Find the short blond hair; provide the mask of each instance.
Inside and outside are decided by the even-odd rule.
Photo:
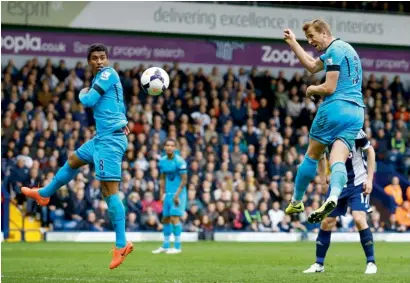
[[[330,35],[332,35],[331,28],[329,24],[325,21],[320,19],[314,19],[314,20],[307,22],[304,23],[302,28],[305,33],[306,33],[309,28],[313,26],[314,30],[320,33],[321,32],[324,30]]]

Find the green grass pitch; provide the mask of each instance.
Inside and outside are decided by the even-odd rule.
[[[208,282],[212,283],[302,282],[351,283],[355,282],[366,283],[389,282],[393,283],[410,282],[410,245],[406,243],[376,243],[376,257],[379,273],[375,275],[364,275],[365,265],[365,258],[360,243],[333,243],[329,250],[324,274],[305,274],[301,272],[313,263],[315,256],[315,242],[283,243],[241,243],[203,242],[183,244],[183,253],[175,255],[152,255],[151,251],[161,244],[151,243],[134,243],[135,250],[118,269],[109,270],[108,265],[111,258],[110,250],[111,243],[2,243],[1,252],[1,282],[127,282],[152,283],[157,282],[174,283]]]

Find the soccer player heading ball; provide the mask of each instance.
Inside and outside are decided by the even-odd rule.
[[[326,73],[326,81],[322,84],[309,86],[306,91],[306,96],[311,97],[315,95],[323,97],[324,101],[320,106],[311,127],[309,145],[304,159],[298,169],[292,201],[286,209],[287,215],[304,211],[302,200],[308,185],[316,175],[319,160],[327,147],[331,147],[330,158],[331,174],[330,181],[331,189],[329,197],[320,208],[315,211],[308,217],[308,221],[314,223],[320,222],[335,209],[340,195],[347,181],[347,175],[345,163],[353,147],[355,138],[363,126],[364,120],[364,104],[361,91],[362,81],[362,68],[359,56],[351,45],[333,36],[328,23],[322,20],[313,20],[304,24],[303,29],[310,45],[314,46],[317,50],[324,53],[317,60],[308,55],[296,40],[294,33],[289,29],[284,30],[284,39],[289,45],[303,65],[312,73],[316,73],[324,69]]]
[[[108,212],[116,234],[116,242],[112,260],[109,266],[112,269],[118,267],[124,260],[127,255],[133,251],[133,244],[126,241],[125,228],[125,209],[118,194],[119,184],[121,180],[121,169],[122,159],[128,144],[127,136],[129,133],[123,96],[123,90],[119,76],[113,68],[109,67],[108,54],[107,48],[101,44],[94,44],[89,47],[87,54],[87,59],[94,77],[91,88],[81,90],[79,97],[81,103],[86,107],[92,107],[96,124],[96,136],[82,145],[76,152],[72,154],[64,165],[57,173],[52,182],[45,187],[38,189],[22,188],[23,194],[36,200],[38,204],[44,206],[48,205],[51,196],[61,187],[67,184],[75,177],[79,168],[87,164],[94,164],[97,179],[101,181],[102,193],[108,206]]]

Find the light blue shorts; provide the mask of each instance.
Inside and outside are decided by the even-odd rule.
[[[310,137],[315,140],[316,140],[325,145],[331,145],[335,140],[339,139],[343,141],[349,149],[350,152],[353,147],[356,136],[362,128],[364,124],[364,108],[363,108],[356,104],[348,101],[340,100],[335,100],[327,104],[322,104],[319,108],[312,125],[310,132]]]
[[[101,137],[97,137],[97,136],[83,144],[75,153],[80,159],[89,164],[95,164],[96,179],[103,181],[121,181],[122,177],[121,172],[122,164],[122,160],[128,144],[128,140],[125,134],[121,132],[115,132],[115,133]]]
[[[163,217],[179,216],[179,217],[183,216],[184,213],[186,209],[186,194],[182,193],[179,196],[180,201],[178,206],[176,206],[173,200],[174,196],[174,194],[166,194],[164,201],[163,208]]]

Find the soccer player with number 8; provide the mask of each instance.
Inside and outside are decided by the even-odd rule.
[[[118,73],[112,68],[108,66],[108,48],[101,44],[92,44],[87,51],[87,59],[94,77],[91,88],[80,90],[79,100],[86,107],[93,108],[94,116],[96,123],[96,136],[85,143],[71,155],[66,163],[57,173],[52,182],[43,188],[22,188],[22,193],[35,200],[42,206],[48,205],[50,198],[58,189],[67,184],[75,177],[79,168],[87,164],[94,164],[97,179],[101,181],[102,193],[108,206],[108,212],[116,234],[116,241],[112,260],[109,266],[110,269],[116,268],[124,261],[126,256],[133,251],[133,244],[126,241],[125,228],[125,210],[122,202],[118,194],[119,184],[121,180],[121,171],[122,159],[128,144],[128,133],[127,122],[122,85]]]

